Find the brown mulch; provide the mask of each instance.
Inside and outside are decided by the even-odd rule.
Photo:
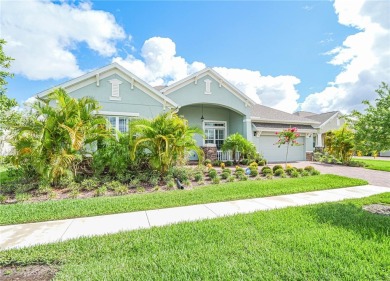
[[[390,205],[378,204],[373,204],[369,205],[363,206],[363,209],[367,211],[372,213],[381,215],[390,216]]]
[[[54,267],[46,265],[30,265],[28,266],[10,266],[0,267],[0,280],[5,281],[17,281],[21,280],[26,281],[48,281],[53,279],[58,269]]]

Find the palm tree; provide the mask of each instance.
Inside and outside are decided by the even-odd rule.
[[[95,113],[100,107],[97,101],[89,97],[85,97],[79,100],[71,97],[62,89],[57,89],[45,98],[40,98],[33,104],[30,118],[26,118],[26,125],[16,128],[17,134],[15,144],[17,154],[16,157],[19,162],[28,159],[40,175],[51,182],[56,182],[63,176],[70,173],[76,175],[78,165],[86,156],[88,150],[86,145],[90,144],[99,139],[110,135],[105,128],[106,120],[102,117],[96,115]]]
[[[179,164],[184,164],[186,157],[190,150],[193,150],[197,152],[199,156],[199,161],[201,161],[203,157],[203,151],[197,146],[196,142],[193,138],[194,134],[204,134],[200,128],[191,127],[188,125],[188,121],[180,117],[176,113],[170,112],[162,114],[151,120],[143,119],[132,121],[130,128],[130,133],[135,136],[135,137],[132,143],[132,159],[134,159],[137,149],[145,149],[149,154],[149,162],[151,167],[159,171],[163,175],[168,171],[169,167]]]
[[[237,133],[230,135],[224,142],[222,146],[222,151],[232,151],[233,157],[233,162],[236,163],[236,153],[238,152],[245,153],[246,148],[250,149],[251,145],[247,143],[250,142],[244,138],[241,134]]]

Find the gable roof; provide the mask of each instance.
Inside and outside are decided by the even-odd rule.
[[[147,83],[140,78],[135,75],[119,64],[115,62],[111,64],[95,70],[78,77],[65,82],[41,92],[36,95],[39,97],[43,97],[47,95],[57,88],[63,88],[65,89],[87,80],[91,78],[95,77],[97,82],[99,80],[99,76],[112,70],[119,70],[123,74],[125,79],[130,83],[137,85],[139,88],[152,97],[163,104],[167,104],[174,108],[179,107],[176,103],[152,87]]]
[[[323,125],[336,115],[340,114],[339,113],[339,111],[331,111],[333,112],[328,112],[319,114],[315,114],[308,117],[307,118],[320,122],[320,128]]]
[[[210,68],[206,68],[199,71],[183,79],[176,82],[161,90],[164,95],[168,95],[173,92],[195,81],[195,82],[199,79],[207,75],[211,76],[213,78],[218,81],[220,86],[224,86],[224,87],[231,92],[245,103],[251,105],[257,104],[252,99],[242,92],[214,70]]]
[[[252,112],[251,113],[251,117],[252,121],[259,121],[263,123],[272,123],[293,124],[319,125],[320,122],[310,119],[302,117],[282,111],[273,108],[258,104],[256,104],[251,108]]]
[[[305,111],[296,111],[298,112],[294,112],[293,114],[301,117],[307,117],[312,115],[316,115],[316,113]]]

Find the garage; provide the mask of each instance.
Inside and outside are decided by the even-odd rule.
[[[279,149],[277,145],[273,145],[278,142],[278,137],[274,135],[261,135],[255,142],[257,149],[257,151],[261,153],[264,157],[266,159],[270,162],[283,162],[285,161],[287,145],[282,145]],[[306,156],[305,141],[305,137],[298,137],[297,142],[303,145],[297,146],[289,146],[288,161],[298,161],[305,160]]]

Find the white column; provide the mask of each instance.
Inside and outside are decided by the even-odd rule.
[[[247,115],[243,121],[244,131],[245,135],[244,135],[248,141],[252,141],[252,124],[251,120]]]
[[[317,140],[316,147],[323,147],[322,142],[322,134],[321,133],[317,133]]]

